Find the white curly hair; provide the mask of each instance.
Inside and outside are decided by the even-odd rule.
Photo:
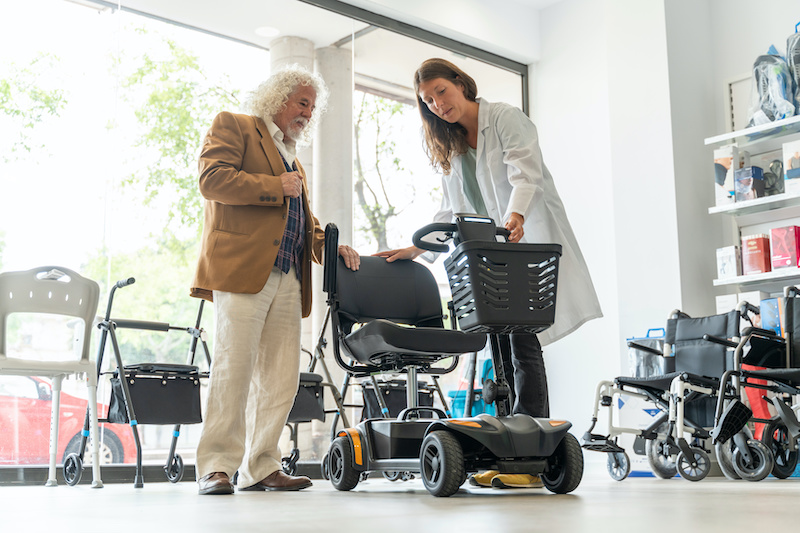
[[[244,112],[258,117],[268,123],[278,113],[284,108],[289,98],[299,86],[310,86],[316,91],[315,109],[307,126],[303,129],[297,142],[298,146],[306,146],[311,144],[314,130],[319,119],[325,113],[328,97],[328,89],[322,78],[317,74],[311,72],[296,63],[285,67],[274,73],[249,94],[242,107]]]

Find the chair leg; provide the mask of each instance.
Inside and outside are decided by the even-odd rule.
[[[45,485],[49,487],[57,486],[56,471],[57,453],[57,449],[59,429],[59,416],[60,410],[61,388],[63,379],[63,375],[55,376],[52,383],[51,418],[49,454],[49,461],[48,478]]]
[[[89,401],[90,423],[90,436],[92,444],[92,479],[91,488],[103,488],[100,472],[99,441],[98,414],[97,409],[97,388],[96,381],[87,376],[87,385]]]

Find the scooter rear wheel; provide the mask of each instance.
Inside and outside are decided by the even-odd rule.
[[[348,491],[354,488],[358,484],[360,477],[359,472],[354,469],[352,465],[353,461],[353,454],[350,442],[346,436],[338,437],[332,442],[328,455],[328,471],[332,484],[337,490],[344,491]]]
[[[557,447],[554,454],[548,458],[548,470],[540,476],[545,487],[552,492],[560,494],[566,494],[576,489],[582,479],[583,469],[583,457],[580,444],[574,436],[567,433]]]

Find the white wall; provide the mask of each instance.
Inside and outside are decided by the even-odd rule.
[[[592,398],[597,381],[609,375],[609,368],[617,368],[618,316],[614,221],[609,109],[607,35],[603,20],[603,3],[581,0],[564,0],[542,12],[541,25],[542,60],[533,66],[531,115],[539,130],[544,159],[553,176],[592,274],[605,317],[592,321],[567,338],[545,348],[552,416],[570,420],[574,423],[573,433],[579,436],[588,428]]]

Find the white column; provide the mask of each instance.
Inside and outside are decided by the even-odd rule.
[[[312,72],[314,68],[314,43],[308,39],[290,36],[277,38],[270,42],[270,72],[274,72],[288,65],[297,64]],[[313,182],[313,146],[299,150],[297,154],[298,159],[305,169],[309,184]]]
[[[314,211],[323,227],[331,221],[339,228],[339,243],[352,245],[353,225],[353,193],[352,172],[353,134],[352,129],[353,85],[352,52],[345,48],[327,47],[316,50],[316,70],[326,83],[330,93],[327,112],[322,118],[315,138],[314,167],[319,170],[312,183],[312,198]],[[312,315],[312,330],[316,336],[323,320],[326,308],[324,299],[319,291],[322,286],[322,269],[315,269],[314,285],[316,290]]]

